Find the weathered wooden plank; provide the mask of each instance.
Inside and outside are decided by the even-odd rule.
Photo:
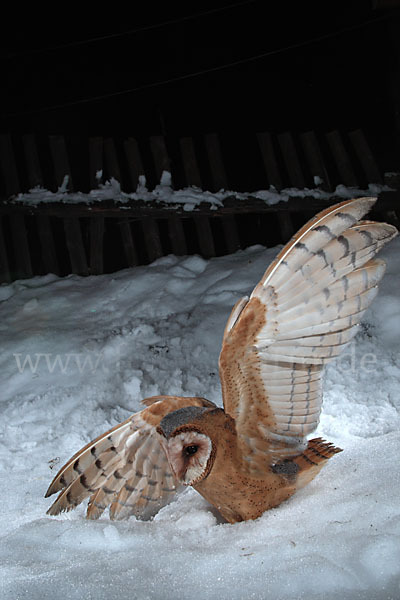
[[[179,216],[175,214],[171,214],[168,218],[168,232],[172,248],[172,252],[176,255],[180,256],[188,254],[187,245],[185,237],[183,224],[182,220]]]
[[[284,161],[289,177],[291,186],[302,189],[306,186],[305,180],[300,163],[294,141],[292,134],[289,132],[285,132],[277,135]]]
[[[300,134],[300,138],[302,142],[303,148],[310,171],[313,178],[318,177],[324,182],[318,186],[327,191],[332,191],[329,175],[325,164],[319,142],[314,131],[310,131]]]
[[[171,174],[171,163],[168,154],[164,138],[163,136],[150,136],[150,145],[155,165],[157,182],[161,181],[161,178],[163,171],[167,171]]]
[[[135,138],[129,138],[124,141],[124,147],[125,153],[127,160],[131,184],[131,191],[135,192],[139,183],[139,177],[145,173],[141,156],[138,144]]]
[[[103,175],[103,137],[93,137],[89,139],[89,180],[91,189],[95,189],[98,187]]]
[[[383,179],[380,171],[367,140],[362,130],[359,129],[349,132],[349,137],[366,176],[368,183],[382,183]]]
[[[278,211],[277,214],[278,221],[281,234],[282,242],[285,243],[290,239],[295,232],[295,228],[294,226],[292,217],[290,212],[286,211]]]
[[[15,159],[11,136],[8,134],[2,134],[0,137],[0,164],[2,176],[4,182],[6,197],[9,197],[17,194],[21,191]]]
[[[10,216],[10,223],[12,236],[12,240],[16,265],[16,270],[17,278],[25,278],[32,277],[33,275],[28,239],[24,215],[21,213],[12,213]]]
[[[58,187],[62,186],[65,182],[65,178],[68,177],[68,191],[73,191],[73,184],[71,170],[64,136],[60,135],[49,135],[49,143],[54,169],[54,175],[56,183]]]
[[[339,182],[347,186],[357,186],[358,184],[356,176],[348,153],[345,147],[341,136],[338,131],[334,130],[326,134],[326,138],[336,164],[341,181]]]
[[[83,242],[81,228],[79,219],[75,217],[69,217],[64,219],[64,227],[66,238],[66,242],[69,254],[71,265],[72,273],[82,275],[88,275],[88,268],[86,254]]]
[[[182,158],[186,180],[187,185],[192,185],[201,188],[203,187],[199,168],[197,161],[193,139],[190,137],[185,137],[180,139],[180,146]]]
[[[41,214],[39,213],[36,218],[38,235],[40,240],[42,260],[46,273],[53,273],[60,276],[60,271],[55,246],[53,232],[51,226],[50,218],[45,214]]]
[[[35,187],[43,185],[43,178],[35,136],[32,134],[27,134],[22,137],[22,142],[24,151],[29,187],[31,189]]]
[[[398,191],[393,192],[389,191],[380,193],[378,202],[375,206],[379,208],[385,202],[386,206],[386,210],[382,210],[381,214],[383,214],[385,221],[395,225],[400,232],[400,194],[399,190],[400,186],[400,174],[395,172],[387,172],[384,176],[384,183],[393,189]],[[392,202],[386,202],[390,197],[392,198]]]
[[[120,222],[119,224],[121,232],[122,240],[127,263],[129,267],[133,267],[139,264],[139,262],[132,234],[131,224],[128,218],[125,220]]]
[[[288,211],[294,213],[304,212],[306,205],[308,210],[315,213],[343,200],[338,196],[332,196],[328,198],[308,196],[304,197],[292,196],[287,201],[272,205],[268,205],[262,200],[251,195],[242,198],[239,203],[235,196],[227,197],[224,201],[224,206],[216,208],[207,203],[202,203],[194,210],[192,214],[200,214],[212,217],[235,214],[238,219],[242,215],[273,213],[277,210]],[[41,213],[62,218],[66,215],[89,219],[95,212],[107,218],[121,219],[121,208],[108,202],[104,203],[96,203],[96,208],[92,205],[71,204],[67,205],[54,203],[26,206],[19,204],[8,205],[0,202],[0,215],[10,214],[12,212],[35,214]],[[165,219],[171,210],[164,207],[159,203],[147,201],[143,202],[136,201],[124,204],[123,217],[136,220],[146,216],[158,219]],[[397,210],[399,205],[398,191],[391,191],[379,193],[379,210]],[[182,205],[175,207],[174,212],[183,217],[188,217],[193,215],[185,211]]]
[[[103,259],[104,217],[100,216],[93,216],[90,221],[90,273],[94,275],[102,274],[104,272]]]
[[[282,180],[273,145],[272,135],[268,132],[264,132],[260,133],[257,133],[257,138],[261,153],[269,185],[273,185],[278,190],[282,190]]]
[[[11,280],[10,270],[8,256],[5,243],[3,231],[3,219],[0,219],[0,283],[9,283]]]
[[[112,177],[119,182],[122,183],[121,171],[118,159],[114,140],[112,138],[108,138],[104,140],[104,156],[107,173],[108,177]]]
[[[237,227],[235,217],[234,215],[227,215],[222,218],[222,225],[224,234],[226,249],[229,254],[237,251],[240,247],[240,241]]]
[[[214,242],[210,223],[209,218],[205,215],[197,215],[193,217],[197,233],[200,251],[203,256],[207,258],[210,258],[216,255]]]
[[[164,255],[163,252],[159,232],[158,226],[156,220],[150,217],[145,217],[141,219],[141,224],[144,235],[144,239],[148,258],[150,263]]]
[[[205,134],[205,145],[207,153],[211,175],[212,181],[212,191],[217,191],[228,188],[228,180],[222,156],[220,144],[218,136],[216,133]]]

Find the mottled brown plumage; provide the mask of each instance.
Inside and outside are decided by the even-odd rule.
[[[173,498],[183,485],[191,485],[211,503],[230,523],[259,517],[265,510],[277,506],[313,479],[328,459],[341,450],[319,438],[307,441],[307,436],[317,427],[322,403],[321,375],[324,365],[337,356],[356,333],[361,318],[377,292],[377,285],[384,274],[385,264],[373,256],[398,233],[392,225],[361,220],[375,202],[371,197],[342,202],[321,212],[303,227],[282,250],[271,264],[249,298],[242,298],[234,307],[226,325],[219,362],[224,410],[204,399],[160,396],[144,400],[145,408],[87,445],[70,459],[53,480],[46,495],[61,492],[47,513],[54,515],[74,507],[88,497],[87,518],[98,518],[109,505],[111,518],[120,519],[133,514],[141,518],[149,518]]]

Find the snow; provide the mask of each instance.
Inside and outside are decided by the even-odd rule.
[[[338,185],[334,192],[327,192],[317,187],[300,189],[294,188],[288,188],[278,191],[274,186],[270,186],[268,190],[259,190],[241,193],[228,190],[221,190],[214,193],[203,190],[195,186],[190,186],[180,190],[173,190],[171,174],[166,171],[162,173],[159,184],[152,190],[148,191],[145,175],[140,176],[136,192],[128,193],[122,191],[120,183],[115,179],[101,183],[102,172],[98,171],[96,175],[99,186],[88,193],[76,192],[68,192],[69,176],[65,176],[62,184],[56,192],[52,192],[40,186],[36,186],[26,193],[21,193],[13,197],[10,202],[33,206],[43,203],[85,204],[90,205],[97,202],[110,201],[121,204],[121,208],[129,208],[128,203],[137,201],[158,203],[171,208],[182,207],[184,211],[192,211],[202,203],[209,203],[213,211],[222,206],[225,199],[234,197],[238,200],[246,200],[250,197],[264,201],[268,205],[273,205],[279,202],[286,202],[291,198],[296,197],[305,198],[309,197],[323,199],[346,199],[367,196],[376,196],[383,191],[394,191],[390,186],[373,183],[368,184],[367,189],[363,190],[356,187],[347,187],[342,184]],[[323,180],[316,176],[314,180],[315,185],[323,185]]]
[[[0,505],[0,597],[5,600],[85,599],[138,599],[263,600],[398,599],[400,595],[400,477],[398,463],[400,447],[400,374],[399,351],[400,319],[400,239],[396,238],[383,253],[389,265],[379,293],[357,337],[344,356],[327,367],[323,413],[317,433],[343,448],[312,483],[285,503],[256,520],[232,525],[223,523],[207,502],[190,487],[151,521],[111,522],[106,515],[98,521],[84,520],[85,506],[56,518],[45,516],[51,501],[43,496],[56,470],[83,444],[138,409],[141,398],[161,393],[204,396],[221,405],[217,363],[223,328],[232,306],[239,297],[250,292],[277,251],[259,246],[207,261],[198,256],[184,257],[167,256],[149,265],[102,276],[83,278],[73,275],[61,279],[51,274],[0,286],[0,329],[2,351],[0,355]]]

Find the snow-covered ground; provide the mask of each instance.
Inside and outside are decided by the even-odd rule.
[[[264,514],[259,520],[231,525],[222,523],[208,503],[190,488],[149,522],[111,522],[106,515],[96,522],[84,520],[85,507],[53,519],[45,514],[51,502],[43,496],[57,468],[86,442],[138,409],[140,399],[156,394],[200,395],[221,404],[217,362],[224,324],[234,302],[253,288],[277,250],[257,246],[233,255],[208,261],[198,257],[165,257],[150,265],[99,277],[37,277],[0,287],[0,496],[0,597],[5,600],[85,599],[197,599],[201,600],[400,599],[400,352],[400,239],[395,239],[383,253],[389,265],[381,289],[357,337],[344,356],[327,368],[323,414],[317,434],[344,448],[310,485],[279,507]]]

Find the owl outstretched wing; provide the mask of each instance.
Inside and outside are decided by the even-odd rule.
[[[169,503],[181,488],[175,479],[164,452],[160,444],[156,430],[162,419],[171,412],[187,406],[211,407],[215,405],[203,398],[187,398],[171,396],[159,396],[143,400],[147,407],[111,429],[89,443],[74,455],[60,470],[48,488],[46,498],[56,492],[61,492],[46,514],[54,515],[73,509],[88,497],[87,518],[96,519],[110,505],[110,518],[115,519],[123,519],[133,515],[144,519],[148,519]]]
[[[385,262],[373,258],[380,248],[397,234],[396,228],[387,224],[361,220],[377,200],[373,198],[360,198],[334,205],[315,216],[289,241],[269,267],[249,298],[243,298],[234,307],[226,325],[219,364],[225,411],[235,419],[241,453],[248,462],[250,471],[258,471],[265,463],[266,455],[282,459],[300,453],[306,444],[305,437],[315,429],[318,424],[322,401],[321,377],[323,366],[339,354],[356,333],[363,314],[377,293],[377,285],[385,272]]]

